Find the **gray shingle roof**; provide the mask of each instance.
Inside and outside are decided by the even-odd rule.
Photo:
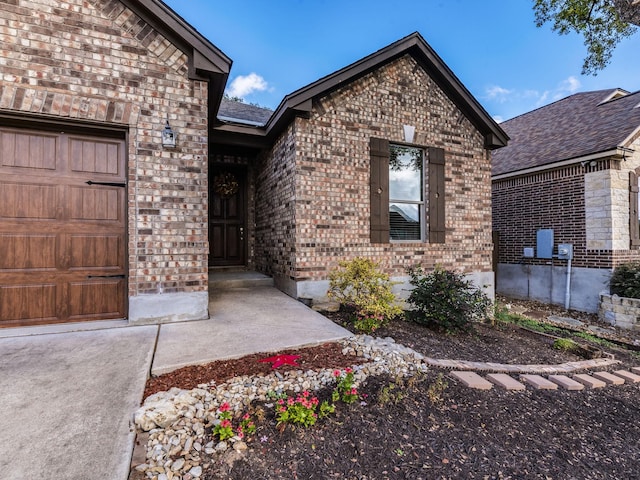
[[[614,93],[618,89],[609,89],[575,94],[546,106],[499,124],[510,137],[509,145],[494,152],[493,157],[492,175],[499,175],[567,160],[614,149],[622,144],[640,125],[640,91],[602,103],[606,98]]]
[[[236,101],[225,99],[223,98],[217,115],[220,120],[227,121],[232,121],[238,123],[243,123],[256,126],[264,126],[274,112],[272,110]]]

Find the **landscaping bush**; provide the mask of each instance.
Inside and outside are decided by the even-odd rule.
[[[350,261],[343,261],[339,263],[339,267],[331,272],[329,277],[330,281],[328,296],[337,300],[340,304],[353,309],[355,313],[353,320],[355,328],[364,332],[371,333],[392,318],[402,313],[401,307],[396,304],[396,297],[392,290],[394,283],[390,280],[389,276],[381,271],[378,264],[369,259],[358,257]]]
[[[489,309],[491,302],[484,292],[476,287],[461,274],[437,267],[431,272],[426,272],[419,266],[408,269],[413,287],[407,302],[412,305],[413,309],[408,315],[413,321],[443,330],[448,333],[471,330],[473,321],[485,320],[489,318]]]
[[[623,297],[632,298],[640,298],[640,262],[632,262],[630,263],[622,264],[616,267],[610,280],[610,293]]]

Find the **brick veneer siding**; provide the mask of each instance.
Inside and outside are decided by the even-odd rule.
[[[584,168],[579,164],[560,169],[496,181],[493,184],[493,229],[499,233],[499,263],[520,263],[523,258],[523,247],[536,247],[536,237],[538,229],[554,229],[554,244],[570,243],[574,245],[574,266],[586,266],[587,255],[586,246],[584,186]],[[544,259],[527,259],[528,263],[544,265],[548,262]]]
[[[118,1],[108,0],[14,0],[0,2],[0,111],[34,113],[52,119],[61,118],[123,126],[128,132],[128,174],[129,296],[134,297],[142,294],[181,292],[207,292],[207,230],[207,82],[189,80],[186,55]],[[160,133],[167,118],[178,135],[179,147],[173,151],[162,150]]]
[[[255,260],[257,270],[273,276],[277,279],[295,279],[295,204],[297,200],[295,188],[295,176],[296,172],[295,157],[294,128],[292,124],[278,139],[269,153],[262,154],[257,161],[256,172],[256,220],[255,235],[256,239]]]
[[[310,118],[297,118],[264,159],[259,169],[257,198],[262,204],[258,209],[258,244],[262,250],[257,252],[257,263],[268,272],[292,281],[325,280],[340,260],[363,256],[376,259],[391,276],[406,276],[406,267],[420,263],[430,269],[437,264],[467,272],[492,272],[490,154],[483,149],[483,138],[430,77],[410,56],[404,56],[314,102]],[[415,144],[445,148],[446,214],[446,243],[400,242],[374,244],[370,243],[369,144],[371,137],[385,138],[392,142],[403,142],[403,127],[406,123],[416,127]]]
[[[601,160],[592,165],[578,163],[567,167],[522,176],[496,180],[492,186],[493,208],[493,229],[500,234],[498,263],[515,264],[523,262],[523,247],[536,247],[536,232],[540,229],[554,229],[554,244],[571,243],[574,249],[573,267],[611,269],[621,263],[640,260],[640,249],[630,249],[629,244],[628,211],[628,170],[636,166],[637,160],[630,158],[623,164],[617,160],[607,159]],[[527,258],[525,263],[533,265],[546,265],[550,260],[533,258]],[[554,264],[565,265],[564,261],[551,260]],[[604,248],[592,248],[601,243]],[[594,205],[584,205],[587,200]],[[596,185],[600,185],[600,190],[596,191]],[[589,232],[592,239],[588,239]]]

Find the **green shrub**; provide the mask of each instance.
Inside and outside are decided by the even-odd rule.
[[[350,261],[339,262],[339,267],[331,272],[329,277],[330,281],[328,296],[335,299],[342,305],[354,309],[355,313],[354,325],[358,330],[370,333],[392,318],[402,313],[401,307],[396,304],[396,297],[392,290],[393,283],[388,275],[380,271],[378,264],[369,259],[358,257]]]
[[[491,302],[484,292],[473,286],[471,282],[465,279],[463,275],[437,266],[432,272],[426,273],[421,266],[409,268],[410,282],[414,287],[408,299],[413,308],[409,315],[413,321],[443,330],[449,333],[457,331],[467,331],[472,329],[472,321],[489,319],[489,309]]]
[[[578,346],[576,342],[571,339],[565,338],[556,338],[553,344],[553,348],[563,351],[568,352],[575,350]]]
[[[622,264],[616,267],[610,280],[610,293],[623,297],[632,298],[640,298],[640,262],[632,262],[630,263]]]

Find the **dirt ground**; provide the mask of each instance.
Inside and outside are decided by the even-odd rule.
[[[247,441],[249,449],[242,454],[209,458],[203,474],[203,479],[351,479],[366,480],[389,479],[625,479],[640,478],[640,459],[639,384],[573,392],[563,390],[508,392],[498,388],[482,392],[465,387],[449,377],[447,370],[431,368],[424,374],[405,380],[386,376],[370,378],[359,391],[360,400],[350,405],[339,405],[334,414],[309,428],[287,426],[283,432],[276,428],[274,408],[259,403],[252,405],[253,412],[264,412],[264,419],[258,422],[256,434]],[[408,322],[395,322],[375,333],[382,337],[387,336],[429,357],[510,363],[557,363],[584,359],[578,355],[553,349],[553,339],[526,331],[512,325],[478,325],[475,334],[445,335]],[[197,383],[258,371],[256,358],[246,358],[185,369],[150,381],[147,393],[180,384],[185,378]],[[345,357],[334,344],[297,351],[305,368],[343,367],[353,363],[353,357]],[[531,303],[512,302],[514,307],[534,318],[543,318],[551,314],[569,316],[596,323],[594,317]],[[594,345],[623,362],[613,369],[640,366],[640,355],[632,349],[609,342]],[[317,393],[320,400],[331,395],[328,390]],[[341,323],[341,315],[334,315],[334,321]],[[591,343],[583,338],[576,338],[580,342]]]

